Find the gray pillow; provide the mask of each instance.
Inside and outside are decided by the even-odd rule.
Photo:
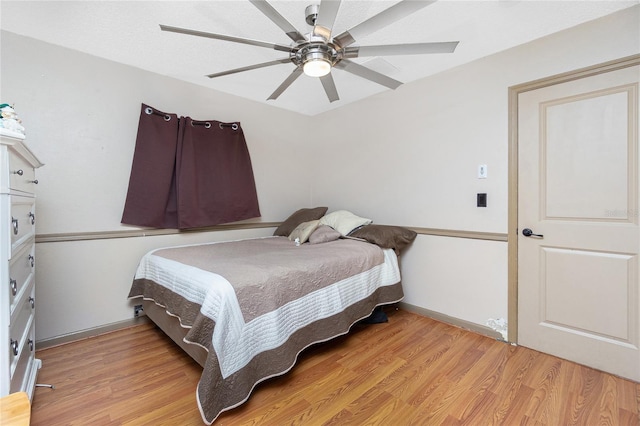
[[[274,231],[274,236],[283,236],[288,237],[298,225],[302,223],[322,218],[328,209],[327,207],[317,207],[315,208],[303,208],[298,210],[291,215]]]
[[[313,244],[317,244],[327,242],[334,241],[340,238],[341,234],[328,225],[320,225],[309,237],[309,243]]]
[[[370,224],[354,230],[348,236],[363,239],[382,248],[392,248],[398,254],[416,239],[417,235],[415,231],[400,226],[380,225]]]

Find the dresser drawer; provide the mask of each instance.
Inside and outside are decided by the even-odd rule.
[[[27,290],[28,286],[33,280],[35,268],[35,245],[31,239],[31,242],[22,246],[17,253],[13,255],[9,265],[9,280],[8,287],[10,306],[10,315],[12,315],[17,305]]]
[[[12,190],[30,193],[35,193],[35,169],[22,157],[13,151],[9,151],[9,169],[10,177],[9,188]]]
[[[9,331],[9,345],[11,372],[12,378],[17,368],[21,358],[22,353],[26,351],[31,352],[30,346],[34,346],[34,341],[29,333],[34,324],[35,300],[35,287],[33,282],[29,285],[28,291],[19,301],[18,305],[11,316]]]
[[[35,235],[35,198],[23,196],[18,196],[12,195],[10,198],[10,211],[11,221],[10,225],[11,243],[11,253],[18,251],[19,246]]]
[[[11,376],[10,393],[22,391],[28,392],[27,387],[31,371],[34,367],[35,353],[35,324],[32,322],[22,346],[19,351],[19,354],[15,363],[15,369]]]

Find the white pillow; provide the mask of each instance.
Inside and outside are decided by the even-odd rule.
[[[345,236],[355,229],[361,226],[370,224],[373,220],[360,217],[346,210],[339,210],[323,216],[320,220],[320,225],[327,225],[338,231],[341,235]]]
[[[313,220],[311,221],[303,222],[296,227],[288,237],[290,241],[295,241],[296,238],[298,238],[300,244],[304,243],[308,241],[310,235],[318,228],[319,224],[319,220]]]

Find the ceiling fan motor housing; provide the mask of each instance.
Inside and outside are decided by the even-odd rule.
[[[311,42],[307,43],[303,43],[299,49],[291,52],[291,59],[294,64],[299,65],[303,64],[306,62],[316,60],[323,60],[329,63],[333,66],[338,60],[340,55],[335,47],[331,43],[315,42]]]

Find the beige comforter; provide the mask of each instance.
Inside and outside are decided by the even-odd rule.
[[[209,353],[197,391],[198,402],[204,421],[210,425],[220,413],[243,403],[257,383],[290,370],[301,351],[308,346],[346,333],[355,322],[369,315],[377,305],[399,301],[403,297],[396,255],[390,250],[383,250],[372,244],[351,240],[340,240],[319,244],[305,244],[298,246],[284,237],[265,238],[162,249],[149,252],[140,263],[128,297],[152,300],[180,319],[182,326],[189,329],[185,341],[205,347]]]

